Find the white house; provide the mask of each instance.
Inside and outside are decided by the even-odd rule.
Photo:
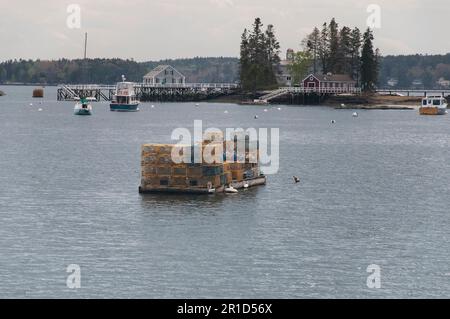
[[[286,54],[286,58],[285,60],[281,60],[278,66],[278,69],[276,73],[276,76],[278,84],[282,86],[292,86],[293,82],[291,73],[289,68],[292,63],[294,60],[294,55],[295,53],[293,49],[288,49]]]
[[[143,77],[144,84],[151,85],[179,84],[185,84],[186,80],[185,76],[173,67],[169,65],[159,65],[154,69]]]
[[[397,79],[393,78],[389,79],[387,82],[388,86],[393,87],[397,86],[399,82]]]
[[[437,82],[438,85],[443,88],[449,88],[450,86],[450,81],[445,79],[446,78],[441,77]]]

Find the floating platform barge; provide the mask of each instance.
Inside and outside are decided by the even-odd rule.
[[[227,158],[228,153],[237,154],[236,142],[222,142],[218,143],[211,140],[205,140],[202,144],[191,146],[186,146],[162,144],[148,144],[142,145],[141,178],[140,193],[179,193],[206,194],[223,193],[230,189],[242,189],[266,184],[266,177],[261,173],[258,162],[259,152],[257,148],[251,150],[246,147],[245,158],[240,158],[238,162],[217,161],[211,164],[204,161],[197,163],[175,163],[172,157],[172,153],[183,154],[188,150],[193,160],[193,152],[201,151],[222,150],[218,158]],[[236,155],[230,157],[237,159]]]

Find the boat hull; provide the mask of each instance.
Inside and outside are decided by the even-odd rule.
[[[88,110],[76,110],[78,111],[74,111],[75,116],[76,115],[80,115],[83,116],[92,115],[92,112]]]
[[[422,115],[445,115],[446,113],[446,108],[434,107],[422,107],[419,109],[419,113]]]
[[[92,107],[89,105],[88,107],[84,108],[80,106],[77,105],[74,109],[74,115],[79,115],[83,116],[92,115]]]
[[[111,103],[110,105],[110,109],[111,111],[124,112],[135,112],[139,110],[138,108],[139,104],[140,103],[132,104],[125,104],[115,103]]]

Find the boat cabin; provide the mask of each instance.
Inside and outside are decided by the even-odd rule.
[[[446,99],[441,95],[437,95],[439,96],[428,96],[422,99],[422,106],[425,107],[446,107],[447,103]]]
[[[116,95],[119,96],[130,96],[135,94],[134,91],[134,84],[131,82],[119,82],[116,87]]]
[[[118,82],[116,88],[116,93],[114,99],[115,102],[121,104],[128,104],[133,103],[136,101],[136,97],[134,87],[134,83],[130,82]]]

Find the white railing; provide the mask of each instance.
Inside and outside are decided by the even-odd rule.
[[[286,92],[299,93],[327,93],[334,94],[355,93],[361,93],[361,88],[351,87],[346,88],[344,87],[282,87],[284,88],[279,88],[285,90]]]
[[[446,89],[439,90],[437,89],[429,89],[431,90],[423,89],[409,89],[411,90],[405,89],[395,89],[387,88],[385,89],[377,89],[376,91],[379,93],[418,93],[423,94],[424,92],[432,94],[434,93],[438,94],[442,94],[442,93],[446,94],[450,94],[450,90]]]
[[[138,83],[134,83],[134,88],[184,88],[207,89],[235,89],[239,87],[239,85],[234,83],[181,83],[183,84],[177,83],[156,84]],[[117,87],[114,85],[102,85],[88,84],[84,85],[80,84],[73,84],[71,85],[60,85],[60,87],[65,89],[80,90],[101,90],[114,89]]]
[[[89,84],[83,85],[85,84],[63,84],[65,85],[60,85],[61,88],[68,90],[99,90],[114,89],[116,88],[115,84],[114,86],[110,85],[103,85]]]
[[[285,94],[289,92],[283,88],[276,90],[269,93],[259,98],[259,100],[266,101],[268,101],[275,98]]]
[[[76,93],[69,87],[65,85],[62,86],[62,87],[68,94],[69,95],[73,98],[78,97]]]
[[[259,98],[260,101],[269,101],[273,99],[288,93],[313,93],[334,94],[350,94],[361,93],[361,88],[351,87],[313,87],[315,88],[309,87],[282,87],[269,93]]]
[[[148,88],[192,88],[203,89],[201,88],[208,89],[234,89],[239,87],[239,85],[234,83],[177,83],[155,84],[141,83],[143,84],[138,84],[138,86]]]

